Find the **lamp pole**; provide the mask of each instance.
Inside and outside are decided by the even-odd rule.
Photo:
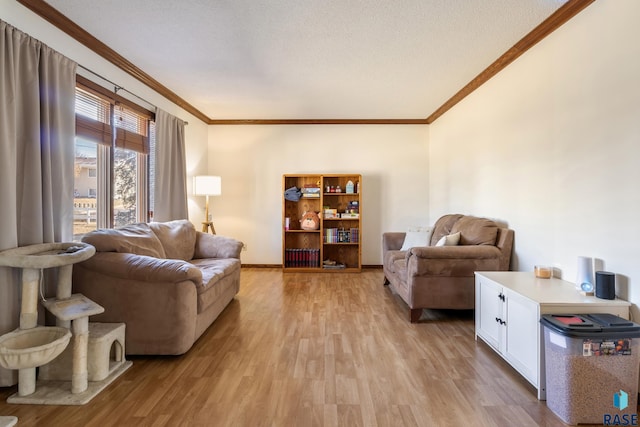
[[[209,220],[209,195],[206,195],[205,214],[205,220],[202,224],[202,232],[208,232],[208,229],[210,226],[212,234],[216,234],[215,228],[212,221]]]

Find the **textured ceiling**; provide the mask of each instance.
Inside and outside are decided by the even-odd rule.
[[[229,0],[225,1],[189,0],[47,0],[50,5],[212,119],[424,119],[566,2],[557,0]]]

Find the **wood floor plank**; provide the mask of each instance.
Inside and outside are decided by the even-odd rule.
[[[134,365],[88,404],[81,406],[18,405],[6,403],[7,397],[16,392],[17,386],[0,389],[0,415],[18,416],[19,427],[32,426],[136,426],[276,426],[364,426],[379,427],[426,426],[563,426],[562,422],[536,396],[535,389],[483,342],[475,340],[473,311],[424,310],[418,323],[410,324],[407,306],[383,284],[382,270],[367,269],[359,273],[328,273],[324,274],[284,273],[279,269],[245,268],[242,272],[241,291],[216,321],[184,356],[128,356]]]

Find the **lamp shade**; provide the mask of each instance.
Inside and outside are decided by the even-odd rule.
[[[193,180],[193,194],[201,196],[203,195],[208,196],[214,196],[221,195],[221,176],[203,176],[195,176]]]

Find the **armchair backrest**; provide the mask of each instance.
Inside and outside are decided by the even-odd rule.
[[[513,246],[514,236],[514,231],[505,227],[502,227],[492,220],[484,218],[458,214],[449,214],[441,217],[435,223],[431,239],[431,246],[433,246],[444,236],[460,232],[460,241],[459,245],[495,245],[500,251],[499,270],[509,270]]]
[[[454,225],[460,218],[465,216],[460,214],[450,214],[442,216],[438,219],[434,225],[433,231],[431,237],[430,246],[435,246],[436,243],[444,236],[450,235]]]

